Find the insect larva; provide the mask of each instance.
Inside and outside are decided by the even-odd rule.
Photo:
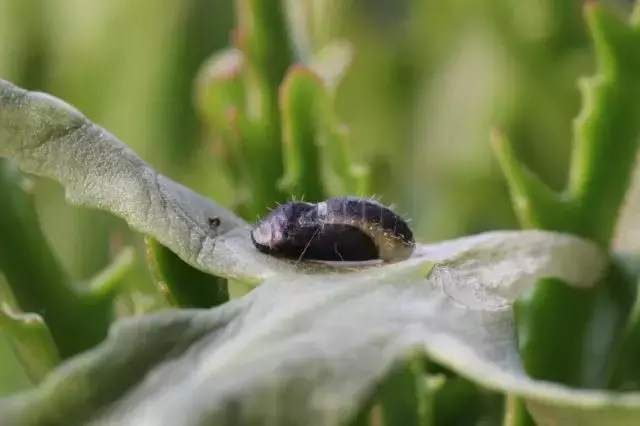
[[[327,200],[316,204],[292,201],[278,207],[261,220],[251,232],[252,241],[259,251],[275,256],[301,260],[340,261],[363,261],[379,259],[388,262],[403,260],[411,255],[415,247],[413,234],[405,220],[392,210],[373,200],[353,197],[341,197]]]

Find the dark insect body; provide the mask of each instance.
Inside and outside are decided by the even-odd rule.
[[[397,213],[375,201],[353,197],[338,197],[314,204],[305,202],[292,201],[280,206],[265,216],[251,232],[252,241],[259,251],[274,256],[300,260],[339,261],[366,261],[379,259],[388,262],[403,260],[411,255],[415,247],[413,234],[408,225]]]

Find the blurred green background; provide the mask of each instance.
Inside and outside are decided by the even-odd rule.
[[[338,115],[351,129],[356,158],[372,167],[374,193],[409,217],[419,240],[428,242],[494,229],[517,228],[504,181],[487,143],[490,125],[498,125],[516,142],[519,157],[553,187],[560,190],[564,185],[570,147],[572,121],[581,106],[576,79],[593,71],[592,49],[582,18],[582,0],[321,0],[305,1],[288,0],[290,30],[298,48],[316,50],[335,38],[346,38],[354,45],[355,59],[338,90]],[[0,0],[0,77],[29,89],[48,92],[69,102],[126,143],[162,173],[230,207],[234,193],[213,142],[216,138],[199,120],[194,109],[193,86],[198,69],[211,54],[229,45],[231,30],[236,26],[233,0]],[[77,282],[85,281],[111,261],[120,246],[131,243],[140,248],[137,265],[126,291],[118,298],[117,307],[121,315],[134,315],[166,306],[152,284],[145,260],[141,235],[132,234],[124,222],[101,212],[71,208],[65,204],[62,189],[54,183],[36,178],[36,202],[42,226],[60,260]],[[0,395],[30,386],[0,333]],[[624,14],[631,2],[608,0]],[[0,272],[0,299],[10,300]]]

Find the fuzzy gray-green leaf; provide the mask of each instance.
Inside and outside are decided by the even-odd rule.
[[[141,159],[116,137],[92,122],[77,110],[59,99],[45,94],[26,91],[0,79],[0,155],[17,161],[24,171],[54,179],[65,187],[68,201],[73,204],[106,210],[126,220],[133,229],[153,237],[176,253],[189,264],[204,271],[226,275],[250,281],[260,279],[271,272],[269,260],[249,250],[248,225],[234,214],[183,186],[164,177]],[[220,226],[213,230],[207,223],[212,216],[220,218]]]
[[[414,349],[424,350],[429,357],[488,387],[522,393],[543,401],[547,392],[572,393],[555,385],[540,384],[526,377],[520,364],[510,304],[517,293],[531,286],[540,276],[553,276],[574,284],[590,285],[603,268],[603,258],[596,246],[576,238],[532,230],[528,232],[497,232],[421,247],[416,257],[400,263],[349,273],[291,273],[271,278],[246,296],[216,309],[171,311],[118,323],[104,344],[64,365],[36,391],[5,400],[0,413],[11,424],[173,425],[225,424],[282,425],[333,425],[348,420],[392,365]],[[564,403],[580,406],[580,399]]]

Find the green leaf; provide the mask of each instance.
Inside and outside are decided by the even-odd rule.
[[[496,401],[492,401],[484,389],[479,388],[474,384],[461,376],[446,378],[442,375],[428,377],[428,381],[437,389],[432,390],[430,397],[434,400],[429,402],[433,409],[431,414],[433,426],[443,426],[494,425],[500,424],[494,419],[498,416],[490,411],[501,413],[501,407],[496,407]],[[464,410],[459,409],[464,406]]]
[[[616,256],[616,260],[619,264],[622,270],[626,271],[635,289],[635,297],[631,298],[634,302],[629,319],[624,330],[623,338],[619,348],[617,348],[616,357],[612,372],[611,387],[624,390],[640,390],[640,367],[637,361],[640,357],[640,298],[637,298],[640,273],[640,258],[635,255],[620,255]]]
[[[609,247],[614,229],[618,220],[619,211],[631,181],[640,134],[640,104],[637,100],[640,96],[640,30],[620,19],[605,7],[595,3],[586,5],[586,16],[594,41],[599,70],[597,76],[579,81],[584,100],[582,111],[576,119],[574,128],[575,138],[568,186],[569,198],[579,206],[578,214],[572,222],[567,224],[564,230],[593,240],[605,247]]]
[[[51,333],[40,315],[28,313],[16,313],[11,311],[8,306],[0,305],[0,330],[8,331],[9,342],[32,383],[36,384],[42,381],[60,362],[60,355]]]
[[[6,278],[16,302],[21,311],[41,315],[46,323],[55,341],[61,357],[65,358],[88,349],[98,343],[106,336],[111,320],[111,299],[95,297],[105,288],[91,295],[83,295],[76,290],[51,249],[41,228],[31,193],[32,187],[20,172],[16,164],[0,157],[0,197],[2,204],[0,211],[0,269]],[[11,117],[4,115],[0,104],[0,122],[9,117],[8,121],[0,125],[0,146],[3,142],[3,125],[15,129],[19,123],[11,121]]]
[[[596,286],[586,291],[578,291],[555,279],[545,279],[536,284],[535,290],[524,295],[515,304],[520,341],[521,355],[528,373],[535,378],[555,381],[569,385],[591,388],[606,388],[609,382],[612,359],[619,344],[636,295],[636,279],[617,259],[612,259],[605,274]],[[553,363],[547,358],[553,354]],[[562,321],[562,326],[558,326],[558,321]]]
[[[419,354],[408,357],[393,368],[377,393],[380,400],[380,411],[383,425],[388,426],[398,425],[415,426],[429,426],[427,399],[427,383],[425,379],[424,362],[424,357]]]
[[[518,215],[522,226],[568,232],[593,240],[608,249],[618,218],[620,209],[631,180],[640,133],[640,108],[637,100],[640,96],[640,55],[640,30],[622,20],[605,7],[594,2],[585,5],[585,14],[594,43],[597,56],[598,72],[594,77],[579,80],[583,96],[583,109],[574,122],[574,143],[567,191],[558,195],[518,162],[507,139],[497,132],[491,134],[494,150],[510,187],[514,209]]]
[[[319,144],[321,148],[324,173],[323,177],[327,187],[327,192],[332,196],[351,194],[357,194],[361,196],[371,196],[370,179],[370,169],[364,164],[356,161],[352,152],[352,143],[350,131],[340,120],[336,113],[335,99],[337,88],[348,69],[352,61],[353,52],[350,44],[341,40],[335,40],[325,46],[309,59],[308,66],[311,72],[317,75],[318,83],[316,99],[318,107],[317,111],[319,123],[318,128]]]
[[[287,32],[287,27],[285,19],[284,5],[280,3],[274,3],[269,0],[237,0],[236,9],[239,25],[236,43],[247,57],[254,72],[253,77],[258,79],[264,84],[267,91],[276,91],[285,73],[292,61],[293,51]],[[269,94],[263,93],[264,100],[269,100]]]
[[[296,66],[291,69],[285,77],[280,92],[280,105],[282,117],[285,174],[280,183],[285,191],[298,198],[302,198],[314,202],[319,202],[326,198],[323,188],[319,147],[319,99],[322,89],[322,84],[319,78],[305,66]]]
[[[210,275],[194,268],[184,262],[171,251],[152,238],[147,238],[146,243],[149,262],[159,285],[167,287],[172,302],[181,307],[208,308],[219,305],[229,300],[229,295],[226,280]]]
[[[292,62],[292,48],[288,37],[283,3],[266,0],[236,0],[236,12],[238,26],[234,35],[234,44],[244,55],[245,64],[243,75],[245,94],[245,114],[238,114],[244,119],[239,124],[239,132],[242,136],[243,153],[248,165],[251,183],[252,212],[262,215],[275,203],[288,200],[290,195],[278,190],[277,183],[283,174],[281,117],[278,105],[278,91],[287,70]]]
[[[246,177],[249,173],[248,166],[242,152],[243,144],[241,129],[246,121],[244,107],[246,95],[243,82],[244,60],[242,53],[238,49],[230,48],[213,55],[202,65],[195,80],[194,95],[194,102],[201,119],[210,131],[217,136],[216,142],[220,144],[221,156],[233,179],[236,186],[247,185]]]
[[[119,288],[123,283],[126,276],[133,267],[135,259],[135,249],[129,246],[122,249],[111,263],[90,280],[86,289],[81,289],[85,296],[102,301],[108,304],[114,297]]]
[[[243,108],[245,92],[242,80],[242,75],[245,66],[242,52],[234,48],[229,48],[211,56],[201,67],[195,81],[194,98],[198,111],[208,124],[225,133],[231,131],[226,127],[230,108],[237,107]]]
[[[491,136],[492,147],[503,172],[510,190],[513,207],[523,228],[533,228],[553,230],[562,230],[571,220],[572,206],[562,200],[562,197],[550,188],[537,176],[520,163],[516,156],[510,141],[497,129],[493,129]]]
[[[562,194],[556,194],[518,163],[506,141],[499,137],[494,139],[497,154],[510,186],[514,207],[523,225],[573,234],[593,241],[605,250],[609,250],[621,206],[629,186],[636,158],[640,133],[640,78],[640,33],[634,24],[629,24],[597,2],[586,2],[585,17],[595,45],[598,71],[593,78],[580,80],[583,96],[583,109],[574,122],[574,143],[567,190]],[[614,258],[598,285],[586,291],[580,291],[565,285],[561,280],[546,277],[515,304],[521,352],[525,369],[531,377],[581,388],[606,388],[609,384],[625,326],[636,296],[634,279]],[[514,424],[529,424],[522,404],[513,398],[513,411],[523,420],[514,420]]]
[[[327,45],[304,65],[300,64],[290,68],[280,89],[280,104],[283,132],[285,175],[281,181],[281,185],[292,194],[314,201],[333,196],[357,194],[363,196],[371,195],[369,185],[369,171],[367,167],[354,161],[351,149],[350,134],[346,126],[341,123],[335,111],[335,94],[337,86],[350,65],[352,52],[349,44],[343,41],[336,41]]]
[[[245,218],[251,218],[263,213],[266,205],[273,202],[274,181],[264,174],[280,173],[279,169],[273,172],[267,167],[258,167],[257,161],[265,161],[264,143],[260,143],[256,150],[255,141],[263,142],[264,134],[256,134],[260,127],[247,117],[247,100],[250,96],[251,90],[247,90],[246,81],[248,71],[246,59],[241,51],[235,48],[229,48],[214,54],[202,65],[195,82],[194,93],[195,106],[202,120],[215,139],[217,153],[233,181],[236,192],[233,202],[236,211],[240,212]]]

